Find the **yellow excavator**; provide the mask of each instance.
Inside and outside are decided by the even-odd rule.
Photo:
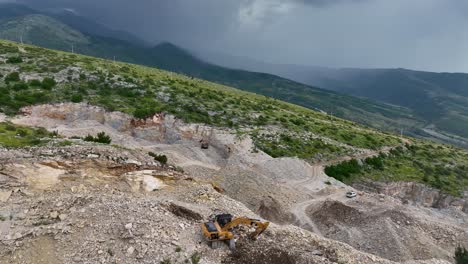
[[[269,225],[269,222],[263,222],[259,220],[245,217],[239,217],[235,218],[230,214],[221,214],[210,217],[210,221],[202,224],[201,226],[203,235],[210,244],[212,248],[218,248],[223,242],[227,242],[231,250],[235,250],[235,242],[234,235],[232,232],[235,227],[242,225],[253,227],[255,228],[255,231],[248,236],[252,239],[256,240],[258,236],[264,232]]]

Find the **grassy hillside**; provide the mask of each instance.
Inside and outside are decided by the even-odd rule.
[[[70,51],[73,44],[75,52],[83,54],[133,63],[151,66],[203,79],[257,93],[303,106],[312,109],[324,111],[333,115],[381,129],[396,131],[401,126],[410,128],[421,123],[410,110],[403,107],[398,107],[382,103],[376,103],[370,100],[349,96],[309,86],[273,75],[269,74],[230,69],[204,62],[182,49],[169,43],[163,43],[153,48],[133,44],[113,38],[85,34],[53,18],[41,15],[31,15],[11,18],[3,21],[0,30],[0,34],[2,38],[19,41],[18,31],[22,34],[25,43],[66,51]],[[67,23],[72,26],[77,23]]]
[[[354,181],[358,181],[363,178],[379,181],[411,181],[425,184],[456,196],[461,195],[468,185],[468,152],[454,147],[421,141],[416,141],[411,145],[396,148],[387,153],[382,153],[377,157],[365,159],[362,164],[355,160],[348,161],[332,166],[327,167],[325,171],[329,175],[341,181],[351,183]]]
[[[247,131],[262,143],[265,138],[275,137],[278,142],[285,142],[284,148],[288,149],[287,141],[307,139],[317,142],[315,154],[320,151],[321,144],[325,144],[321,138],[313,139],[313,135],[325,137],[333,141],[360,148],[379,148],[386,145],[397,145],[400,141],[397,137],[361,127],[353,123],[263,96],[253,94],[186,76],[144,67],[124,64],[26,46],[24,52],[20,52],[16,43],[1,42],[1,54],[5,61],[0,68],[0,73],[4,81],[0,88],[0,111],[10,114],[16,113],[21,107],[32,104],[67,101],[78,102],[86,101],[113,110],[117,110],[133,114],[141,118],[150,116],[157,112],[165,111],[189,122],[195,122],[235,128],[241,133]],[[343,147],[336,147],[329,152],[345,151]],[[263,131],[257,127],[276,127]],[[284,153],[289,155],[296,150]]]
[[[275,157],[296,156],[311,161],[333,160],[339,157],[354,153],[359,149],[373,149],[378,150],[386,146],[397,147],[403,145],[399,137],[367,128],[352,122],[337,118],[271,98],[242,91],[229,87],[182,75],[146,67],[115,62],[28,46],[19,49],[18,44],[0,40],[0,78],[0,111],[11,115],[16,113],[21,107],[34,104],[65,102],[84,102],[105,107],[110,110],[117,110],[131,114],[138,118],[148,117],[158,112],[170,113],[188,122],[203,123],[221,127],[229,127],[237,131],[239,136],[251,136],[257,147]],[[431,158],[426,156],[428,152],[417,151],[407,157],[403,156],[399,157],[410,169],[404,171],[411,173],[411,169],[416,170],[416,161],[426,165]],[[450,151],[444,152],[439,159],[441,166],[452,166],[452,162],[458,163],[468,161],[466,151],[456,150],[461,159],[453,159]],[[395,174],[394,178],[384,178],[391,180],[412,180],[422,175],[398,173],[389,166],[384,166],[380,175]],[[456,183],[457,177],[441,174],[440,178],[445,179],[440,187],[446,189],[457,184],[462,188],[466,185],[466,174],[461,182]],[[362,177],[377,177],[372,172]],[[427,144],[416,142],[415,146]]]
[[[468,148],[468,85],[468,74],[462,73],[444,73],[426,72],[401,69],[359,69],[351,68],[339,69],[310,66],[271,64],[245,58],[207,52],[201,52],[203,58],[215,63],[220,62],[223,66],[239,68],[255,71],[263,71],[303,83],[351,95],[400,106],[409,109],[414,115],[414,119],[420,121],[408,126],[402,123],[405,133],[420,137],[424,137],[463,146]],[[427,134],[427,129],[432,130]]]
[[[20,147],[35,146],[42,145],[48,142],[48,141],[55,135],[42,128],[33,128],[17,126],[9,123],[0,123],[0,146],[5,147],[15,148]]]
[[[310,78],[307,83],[313,83],[322,87],[347,94],[364,97],[408,108],[424,121],[424,124],[441,133],[462,137],[468,141],[468,74],[458,73],[439,73],[416,71],[401,69],[350,69],[330,70],[319,73],[311,73]]]
[[[412,125],[419,122],[413,117],[411,112],[404,108],[383,104],[376,103],[365,99],[343,95],[318,88],[309,86],[270,74],[229,69],[204,62],[195,57],[189,53],[169,43],[164,43],[154,48],[152,53],[155,59],[155,66],[168,70],[182,73],[256,93],[265,95],[316,110],[321,110],[334,115],[378,128],[388,129],[403,125]]]

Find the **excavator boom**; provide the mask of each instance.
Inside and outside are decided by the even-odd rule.
[[[224,231],[228,231],[235,227],[240,226],[238,225],[253,226],[255,227],[255,231],[249,235],[251,239],[256,239],[259,235],[263,233],[269,225],[269,222],[263,222],[259,220],[255,219],[247,218],[243,217],[239,217],[228,223],[221,229]]]

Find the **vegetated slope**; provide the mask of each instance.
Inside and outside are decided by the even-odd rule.
[[[75,13],[65,9],[63,10],[59,10],[56,12],[46,14],[64,23],[73,28],[89,35],[116,39],[126,41],[132,43],[136,45],[145,46],[149,45],[147,42],[141,39],[126,31],[114,30],[96,22],[81,16]]]
[[[386,69],[374,70],[352,69],[342,69],[337,71],[328,78],[315,83],[326,88],[345,93],[379,100],[385,102],[410,108],[427,122],[427,124],[434,124],[436,129],[463,137],[468,139],[468,91],[466,88],[468,84],[468,74],[458,73],[437,73],[407,70],[405,69]],[[307,83],[313,83],[315,78],[313,78]]]
[[[0,30],[2,38],[9,39],[16,39],[21,38],[26,43],[34,43],[40,46],[47,46],[54,49],[67,50],[71,50],[73,45],[77,46],[90,44],[90,40],[83,34],[50,17],[42,15],[29,15],[7,20],[3,20],[0,26]]]
[[[270,64],[256,61],[250,59],[206,52],[200,52],[201,56],[211,62],[219,62],[224,66],[256,71],[260,70],[303,83],[351,95],[363,97],[400,106],[411,109],[415,116],[424,122],[415,125],[409,132],[418,136],[438,139],[442,141],[449,142],[468,147],[468,92],[466,88],[468,84],[468,74],[462,73],[441,73],[417,71],[404,69],[363,69],[349,68],[339,69],[311,66]]]
[[[331,92],[318,88],[309,86],[273,75],[264,73],[230,69],[207,63],[195,57],[188,52],[176,46],[169,43],[163,43],[154,48],[152,53],[157,63],[155,66],[172,71],[178,72],[253,92],[269,96],[278,99],[286,101],[312,109],[321,110],[334,115],[368,125],[384,129],[389,129],[402,125],[411,126],[418,122],[408,109],[377,103],[361,98],[346,96],[342,94]]]
[[[455,196],[461,196],[468,185],[468,152],[457,148],[456,147],[415,140],[413,144],[402,147],[398,147],[387,152],[383,152],[378,156],[365,159],[361,161],[355,160],[346,161],[333,166],[329,166],[324,170],[328,175],[347,183],[351,183],[365,179],[370,179],[374,181],[389,182],[409,181],[422,183]]]
[[[11,114],[16,113],[21,107],[32,104],[67,101],[78,102],[85,101],[123,112],[131,113],[140,118],[149,117],[158,112],[164,111],[190,122],[211,124],[216,126],[238,128],[240,133],[246,129],[258,139],[260,145],[265,144],[271,154],[278,156],[297,153],[306,158],[314,158],[315,154],[327,152],[333,153],[347,150],[346,147],[337,147],[342,144],[348,147],[377,149],[387,145],[398,145],[400,141],[397,137],[358,126],[354,123],[336,118],[304,108],[281,102],[271,98],[244,92],[231,88],[181,75],[154,69],[101,60],[26,46],[24,52],[19,52],[16,44],[2,41],[1,53],[5,62],[0,69],[4,82],[2,86],[1,111]],[[304,155],[303,139],[310,145],[310,155]],[[271,140],[287,143],[287,147],[276,144],[267,146]],[[254,130],[254,128],[273,126],[277,128],[264,131]],[[327,140],[331,140],[335,144],[327,144]]]
[[[89,32],[89,25],[81,20],[77,22],[67,16],[53,15],[56,19],[40,15],[31,15],[24,17],[13,17],[3,21],[4,27],[0,31],[0,37],[11,40],[19,41],[18,31],[30,37],[23,37],[23,42],[49,48],[71,51],[73,46],[75,52],[83,54],[133,63],[156,67],[200,78],[294,103],[309,108],[326,112],[344,118],[382,129],[390,129],[397,130],[400,126],[413,127],[421,122],[408,109],[381,103],[377,103],[370,100],[349,96],[309,86],[273,75],[269,74],[230,69],[204,62],[186,51],[170,43],[163,43],[152,48],[148,48],[138,43],[131,43],[117,39],[106,31],[100,32],[93,31],[92,35],[83,33],[83,29]],[[29,21],[35,24],[30,26],[23,26]],[[30,17],[36,18],[33,22]],[[57,25],[63,21],[62,25]]]
[[[0,41],[0,75],[3,80],[0,85],[0,111],[9,114],[15,114],[22,107],[35,104],[66,102],[85,102],[132,114],[138,118],[150,117],[159,112],[169,113],[190,123],[202,123],[219,127],[229,127],[237,130],[239,137],[249,136],[254,140],[256,147],[275,157],[300,157],[311,162],[336,160],[340,157],[351,155],[359,152],[364,153],[370,149],[379,150],[386,146],[395,147],[403,145],[401,139],[394,135],[380,132],[337,118],[260,95],[253,94],[186,76],[150,68],[103,60],[29,46],[18,47],[15,43]],[[442,184],[436,187],[450,191],[459,178],[446,174],[439,175]],[[462,164],[453,164],[450,150],[437,158],[444,167]],[[419,179],[421,175],[404,174],[404,171],[394,177],[388,177],[384,180],[410,180]],[[410,158],[415,162],[427,163],[426,153],[415,152]],[[459,183],[454,192],[466,187],[466,174]],[[379,170],[390,174],[395,173],[385,163]],[[457,150],[460,155],[467,155],[465,151]],[[416,141],[414,145],[427,144]],[[409,163],[410,168],[417,166]],[[362,175],[369,178],[373,175]],[[405,157],[403,162],[409,162]]]

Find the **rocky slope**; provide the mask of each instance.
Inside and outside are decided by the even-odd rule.
[[[425,182],[444,190],[453,190],[454,196],[468,184],[463,173],[468,153],[452,147],[431,144],[378,131],[290,104],[184,76],[152,69],[24,46],[0,42],[0,75],[0,110],[8,115],[0,115],[0,145],[0,165],[1,239],[0,262],[27,263],[37,260],[46,263],[97,263],[101,262],[134,263],[166,263],[197,262],[200,254],[204,263],[386,263],[399,262],[450,263],[457,242],[468,248],[468,217],[462,205],[466,203],[463,197],[448,197],[440,208],[425,207],[429,205],[405,194],[405,187],[363,189],[355,199],[345,198],[345,192],[356,189],[325,175],[324,167],[354,158],[364,175],[357,180],[374,179],[374,171],[390,181],[407,180]],[[200,238],[199,224],[210,214],[223,212],[267,219],[274,223],[263,238],[253,243],[239,236],[239,251],[232,253],[225,248],[212,251]],[[94,136],[103,131],[113,140],[111,146],[82,142],[84,136]],[[380,170],[367,166],[369,158],[380,156],[387,155]],[[167,155],[169,166],[161,166],[148,152]],[[423,177],[426,170],[439,177]],[[208,142],[208,149],[201,148],[203,142]]]
[[[393,263],[378,257],[360,252],[347,245],[320,237],[297,227],[272,225],[258,241],[251,241],[244,237],[238,238],[239,250],[233,254],[226,247],[216,250],[209,248],[200,235],[199,225],[208,215],[221,211],[252,217],[258,217],[242,204],[216,191],[211,185],[199,181],[186,174],[162,167],[139,150],[124,150],[115,147],[90,144],[76,141],[76,145],[58,148],[49,146],[15,151],[0,149],[0,156],[2,163],[1,179],[0,242],[0,263],[194,263]],[[423,263],[446,263],[434,260]]]
[[[421,184],[410,182],[404,182],[388,183],[367,181],[353,184],[354,187],[363,190],[380,193],[398,198],[404,203],[408,203],[441,209],[451,209],[460,210],[468,214],[468,193],[464,192],[461,197],[455,197]]]
[[[41,257],[49,261],[54,257],[60,263],[87,261],[92,263],[103,261],[154,263],[154,255],[162,260],[169,257],[175,264],[190,259],[195,252],[201,253],[204,263],[270,263],[387,263],[436,258],[450,262],[455,244],[468,240],[467,215],[459,209],[443,211],[407,204],[390,196],[362,192],[356,200],[345,199],[344,193],[351,188],[325,175],[321,166],[312,166],[302,160],[289,158],[274,159],[254,148],[251,139],[236,136],[234,131],[217,129],[201,125],[189,125],[169,115],[138,121],[127,115],[84,104],[59,104],[23,108],[22,115],[8,119],[17,124],[40,125],[69,138],[105,131],[122,147],[95,145],[72,139],[73,144],[65,148],[53,145],[25,150],[2,150],[2,191],[5,204],[3,228],[4,243],[9,246],[1,255],[10,261],[28,262],[27,255],[36,252],[43,242],[51,248],[50,252],[67,252],[63,256],[57,253]],[[226,249],[214,252],[201,240],[198,224],[210,214],[221,212],[264,218],[284,226],[273,225],[265,237],[255,242],[239,239],[239,250],[232,254]],[[161,167],[148,155],[149,151],[168,155],[170,163],[184,173]],[[188,216],[171,214],[172,204],[178,204],[193,212]],[[212,138],[209,150],[201,150],[199,140],[208,132]],[[74,207],[75,199],[89,199],[89,202]],[[80,252],[74,249],[80,244],[86,245]],[[76,233],[90,234],[85,240]],[[128,232],[137,237],[125,238]],[[178,245],[183,251],[176,252]]]

